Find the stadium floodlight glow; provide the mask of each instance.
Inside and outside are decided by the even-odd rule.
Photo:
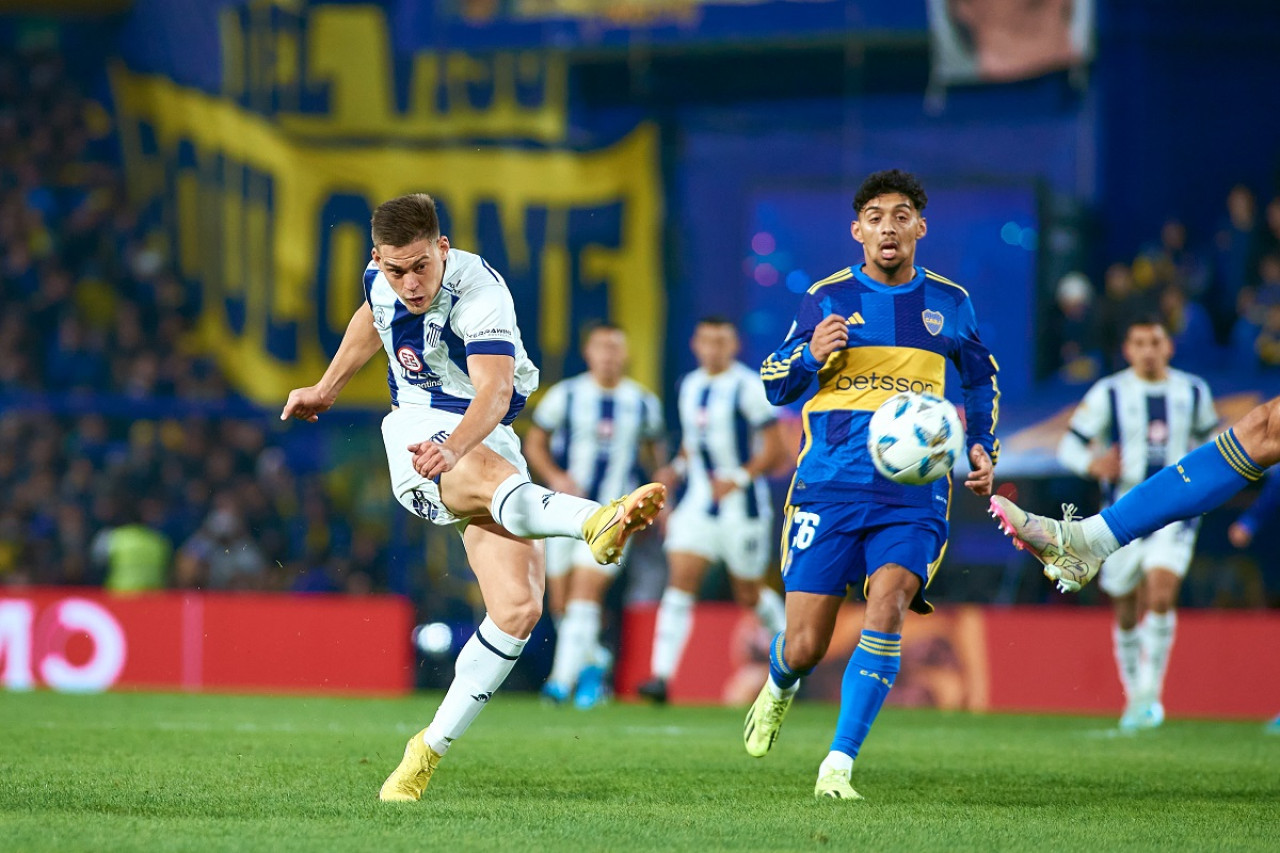
[[[415,646],[424,654],[436,656],[447,654],[452,650],[453,633],[451,628],[445,623],[436,622],[414,627],[412,636]]]

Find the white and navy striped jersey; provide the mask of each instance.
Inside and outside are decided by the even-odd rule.
[[[655,395],[633,380],[625,378],[613,389],[602,388],[587,372],[564,380],[551,387],[539,402],[533,414],[533,422],[551,435],[551,449],[556,462],[583,488],[585,498],[604,502],[628,493],[639,485],[642,473],[637,462],[640,442],[661,439],[665,432],[660,402]]]
[[[758,430],[776,420],[774,408],[768,400],[757,372],[736,361],[724,372],[712,376],[700,367],[681,379],[678,394],[678,406],[682,437],[682,447],[687,460],[686,490],[680,505],[697,507],[713,516],[722,509],[712,499],[711,478],[717,471],[723,475],[745,464],[753,454]],[[750,485],[727,496],[724,503],[741,504],[746,517],[754,518],[769,510],[767,483],[759,476]]]
[[[1094,440],[1105,446],[1120,445],[1121,475],[1117,483],[1109,484],[1109,500],[1115,500],[1133,487],[1203,443],[1217,427],[1218,420],[1208,384],[1200,377],[1171,368],[1165,381],[1145,382],[1131,368],[1103,378],[1092,386],[1072,416],[1068,431],[1059,444],[1058,458],[1065,467],[1081,476],[1086,476],[1092,456],[1088,446]]]
[[[468,376],[466,358],[472,354],[505,354],[515,358],[514,388],[510,407],[502,422],[510,425],[538,384],[539,372],[527,356],[517,325],[513,301],[505,281],[480,256],[451,247],[446,257],[441,289],[425,314],[413,315],[398,298],[385,276],[372,261],[363,275],[364,296],[373,313],[374,323],[389,357],[388,382],[393,406],[423,406],[462,414],[476,395]]]

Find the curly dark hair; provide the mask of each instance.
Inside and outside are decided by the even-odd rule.
[[[928,196],[918,179],[910,173],[897,169],[892,169],[875,172],[869,175],[860,186],[853,200],[853,207],[856,213],[860,213],[864,206],[871,200],[879,196],[890,193],[899,193],[907,197],[918,212],[923,212],[927,204]]]

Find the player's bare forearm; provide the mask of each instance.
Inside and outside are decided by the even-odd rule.
[[[776,421],[760,429],[761,445],[759,451],[750,458],[744,467],[751,477],[763,476],[783,465],[789,456],[783,437],[781,422]]]
[[[362,302],[351,318],[338,349],[317,386],[322,393],[335,399],[356,372],[366,364],[372,356],[382,348],[382,342],[374,323],[372,311],[367,302]]]
[[[467,358],[469,376],[476,391],[475,397],[468,405],[464,416],[444,444],[460,458],[481,443],[501,422],[509,410],[514,389],[514,359],[504,355],[472,355]]]
[[[291,418],[315,423],[320,414],[332,407],[339,394],[351,378],[381,347],[381,340],[373,323],[372,313],[367,303],[362,303],[350,320],[338,350],[319,382],[312,386],[291,390],[280,417],[282,421]]]
[[[523,452],[531,470],[541,481],[549,484],[567,473],[556,464],[550,450],[550,435],[544,430],[536,425],[531,427],[526,434],[523,445]]]

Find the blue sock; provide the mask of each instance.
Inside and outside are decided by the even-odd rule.
[[[784,632],[779,632],[772,640],[769,648],[770,678],[777,686],[785,690],[790,688],[794,685],[803,677],[809,674],[810,670],[797,671],[787,665],[784,654],[785,644]]]
[[[1195,517],[1219,506],[1251,482],[1260,479],[1264,472],[1245,452],[1232,430],[1227,430],[1212,443],[1202,446],[1184,456],[1179,462],[1163,469],[1133,488],[1118,501],[1100,514],[1121,545],[1151,533],[1174,521]]]
[[[859,643],[846,668],[842,683],[841,704],[836,731],[830,750],[856,757],[899,671],[901,635],[884,633],[863,629]]]

